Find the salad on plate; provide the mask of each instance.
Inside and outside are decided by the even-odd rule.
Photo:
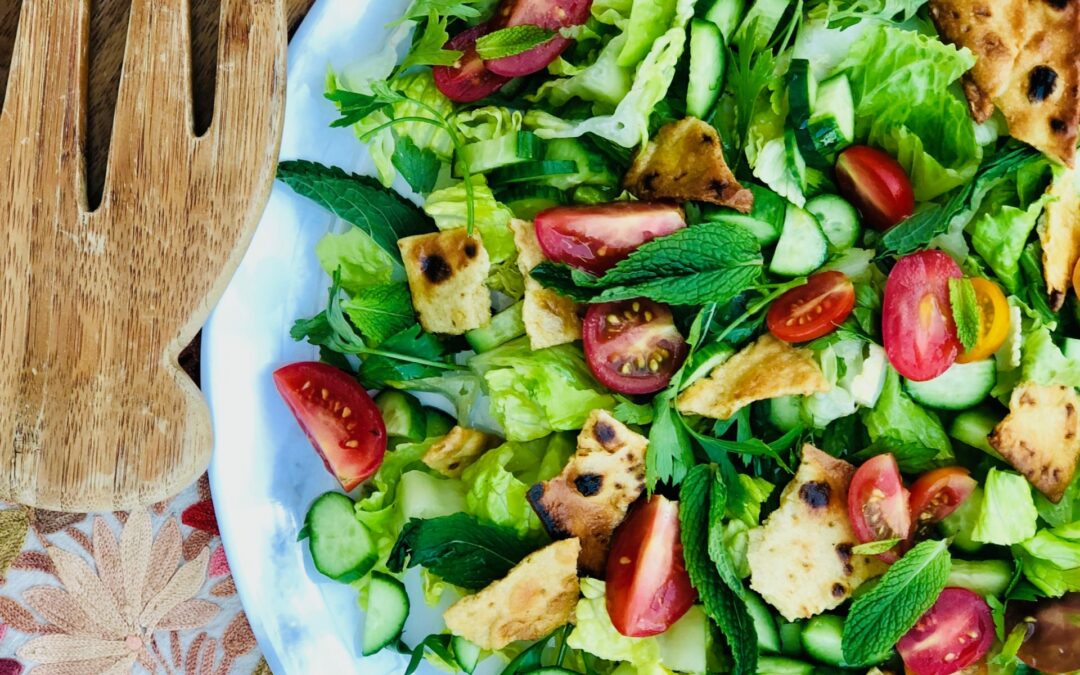
[[[342,489],[314,498],[300,536],[319,574],[355,587],[366,617],[357,632],[364,655],[397,649],[412,673],[425,660],[447,671],[581,675],[691,673],[1065,673],[1080,670],[1080,302],[1080,177],[1074,168],[1080,103],[1080,0],[433,0],[415,0],[387,31],[383,56],[328,73],[325,96],[377,167],[370,177],[303,160],[281,162],[278,179],[339,217],[344,227],[320,240],[315,253],[331,280],[325,311],[296,320],[291,336],[319,347],[320,361],[289,364],[274,372],[275,385]],[[440,628],[427,637],[402,636],[410,612],[440,615]],[[420,592],[405,589],[406,574],[422,577]]]

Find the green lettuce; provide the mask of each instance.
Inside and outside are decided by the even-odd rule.
[[[454,116],[454,124],[467,143],[487,141],[521,130],[524,117],[523,113],[519,111],[496,106],[486,106],[460,112]]]
[[[936,459],[949,460],[954,456],[949,438],[936,414],[923,408],[909,398],[902,390],[899,374],[889,365],[884,386],[875,406],[870,409],[863,409],[861,415],[871,440],[876,442],[880,439],[907,444],[918,444],[938,451]]]
[[[516,255],[513,233],[509,226],[514,214],[506,207],[497,201],[483,176],[474,176],[472,180],[476,228],[492,263],[497,264],[503,262]],[[424,211],[433,218],[439,230],[447,230],[467,226],[467,197],[464,180],[449,187],[434,191],[428,195],[423,206]]]
[[[604,46],[593,63],[587,66],[568,71],[568,76],[550,80],[543,83],[535,95],[536,100],[544,100],[557,107],[565,105],[574,98],[595,103],[605,109],[614,109],[624,97],[629,94],[634,80],[634,68],[618,66],[618,57],[626,40],[625,34],[621,34],[615,37]]]
[[[1026,242],[1037,222],[1049,197],[1047,196],[1034,201],[1026,208],[1018,208],[1008,204],[983,210],[971,225],[972,243],[976,251],[986,262],[1006,287],[1011,294],[1017,292],[1021,284],[1019,262]],[[987,198],[991,199],[1002,194],[1005,190],[994,190]]]
[[[1048,530],[1043,530],[1013,549],[1021,563],[1023,573],[1031,583],[1048,596],[1058,597],[1068,592],[1080,590],[1080,523],[1076,522]]]
[[[468,365],[483,377],[490,400],[490,415],[501,425],[507,439],[513,441],[527,441],[541,438],[555,431],[580,429],[591,411],[598,408],[613,409],[617,402],[593,378],[578,347],[569,344],[533,351],[526,338],[519,338],[498,348],[472,358]]]
[[[1017,544],[1035,535],[1038,515],[1027,479],[1019,474],[990,468],[985,482],[983,499],[972,534],[972,539],[979,542],[1003,545]]]
[[[316,245],[315,252],[321,267],[331,276],[339,267],[341,271],[341,286],[347,292],[354,294],[361,289],[372,286],[405,281],[404,268],[372,239],[367,233],[356,227],[352,227],[340,234],[333,233],[325,235]]]
[[[1053,341],[1050,331],[1043,326],[1026,335],[1022,348],[1021,368],[1023,381],[1032,381],[1044,385],[1063,385],[1073,387],[1080,387],[1080,361],[1065,356],[1061,350]]]

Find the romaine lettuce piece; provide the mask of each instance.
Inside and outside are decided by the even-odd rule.
[[[472,176],[474,202],[475,224],[492,263],[498,264],[516,255],[513,233],[509,226],[514,213],[497,201],[483,176]],[[423,206],[424,211],[433,218],[439,230],[467,227],[467,196],[464,180],[453,185],[433,192],[428,195]]]
[[[1074,387],[1080,387],[1080,361],[1067,357],[1053,341],[1050,331],[1043,326],[1026,335],[1022,347],[1021,371],[1023,381],[1033,381],[1043,385],[1059,384]]]
[[[354,294],[361,289],[372,286],[405,281],[404,268],[372,239],[367,233],[356,227],[351,227],[341,234],[331,233],[324,236],[314,248],[321,267],[331,276],[339,267],[341,271],[341,287],[350,294]]]
[[[466,143],[478,142],[491,140],[521,130],[524,117],[523,112],[495,106],[486,106],[460,112],[454,116],[453,121]]]
[[[1019,543],[1035,535],[1038,515],[1027,479],[1019,474],[991,468],[987,475],[984,488],[984,496],[971,538],[979,542],[1002,545],[1006,546]]]
[[[918,444],[938,451],[936,458],[940,460],[949,460],[953,458],[951,443],[939,419],[936,414],[923,408],[909,398],[902,390],[899,375],[890,365],[887,370],[883,388],[875,406],[871,409],[863,409],[861,415],[872,442],[881,439],[893,440],[907,444]]]
[[[1080,590],[1080,530],[1077,523],[1072,523],[1049,530],[1043,530],[1014,549],[1022,565],[1022,572],[1028,580],[1043,592],[1052,597],[1059,597],[1067,592]]]
[[[1026,242],[1037,222],[1049,197],[1044,196],[1024,209],[1009,205],[1003,205],[996,209],[990,209],[982,212],[972,224],[972,243],[976,251],[986,262],[1011,293],[1017,292],[1021,285],[1019,262]],[[998,191],[992,191],[992,197],[1002,193]]]

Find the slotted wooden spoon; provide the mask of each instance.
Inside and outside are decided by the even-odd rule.
[[[192,119],[188,0],[133,0],[102,203],[93,213],[87,209],[84,151],[89,0],[23,0],[4,108],[0,120],[0,498],[52,509],[83,511],[125,508],[155,502],[182,489],[205,470],[213,444],[209,415],[199,391],[176,364],[176,357],[202,324],[240,260],[267,199],[272,184],[284,115],[286,30],[282,0],[222,0],[217,81],[213,121],[205,135],[195,138]]]

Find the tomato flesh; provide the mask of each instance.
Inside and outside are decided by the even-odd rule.
[[[971,495],[977,484],[966,469],[961,467],[945,467],[930,471],[921,476],[910,488],[910,511],[914,528],[921,530],[948,517]]]
[[[985,278],[972,278],[971,282],[974,289],[980,316],[980,328],[977,342],[971,349],[959,355],[955,361],[961,363],[968,363],[989,358],[998,350],[1008,336],[1011,325],[1010,309],[1006,297],[997,284]]]
[[[1025,664],[1043,673],[1071,673],[1080,670],[1080,593],[1070,592],[1059,598],[1047,598],[1036,602],[1009,602],[1006,617],[1006,629],[1011,632],[1019,623],[1027,623],[1026,637],[1018,652],[1018,656]]]
[[[380,412],[372,399],[356,380],[340,370],[327,364],[316,362],[301,362],[282,367],[273,373],[275,386],[323,461],[328,471],[336,477],[346,491],[352,490],[373,474],[381,465],[387,446],[387,434]]]
[[[584,24],[589,18],[592,0],[504,0],[498,9],[494,21],[499,29],[528,24],[556,31],[562,28]],[[486,62],[486,66],[491,72],[508,77],[526,76],[544,69],[560,55],[571,43],[570,39],[557,35],[553,39],[522,53]]]
[[[909,509],[909,494],[904,486],[895,457],[890,452],[872,458],[861,465],[854,474],[848,492],[848,515],[857,538],[862,543],[895,539],[907,540],[911,527],[911,519]],[[899,556],[899,546],[879,555],[885,562],[894,562]]]
[[[855,292],[853,282],[840,271],[826,271],[809,276],[806,284],[792,289],[780,296],[770,307],[767,317],[767,325],[770,332],[779,339],[789,342],[802,342],[815,339],[831,332],[850,315],[855,305]]]
[[[582,337],[587,363],[598,381],[614,391],[624,394],[643,394],[656,392],[666,387],[685,359],[688,351],[686,342],[675,326],[670,309],[666,306],[643,298],[639,299],[590,305],[583,322]]]
[[[988,652],[993,642],[995,631],[990,608],[983,598],[970,590],[961,588],[945,588],[935,603],[919,620],[913,628],[898,641],[897,647],[907,670],[915,675],[951,675],[981,660]]]
[[[903,168],[893,157],[875,148],[867,146],[851,146],[839,154],[835,165],[837,186],[841,194],[855,205],[864,219],[875,229],[884,230],[891,228],[912,214],[914,210],[914,195],[910,180]]]
[[[460,33],[447,42],[445,49],[464,52],[455,66],[435,66],[432,70],[434,82],[439,91],[453,101],[463,103],[475,102],[493,94],[504,86],[511,78],[496,74],[488,70],[476,50],[476,40],[491,31],[490,24],[481,24]]]
[[[961,349],[952,315],[948,281],[963,276],[960,268],[948,254],[938,250],[926,250],[900,258],[890,273],[885,286],[882,313],[882,334],[884,347],[891,364],[902,375],[914,381],[925,381],[941,375],[955,361]]]
[[[676,206],[638,202],[622,202],[605,205],[557,207],[539,213],[534,220],[538,240],[546,258],[573,266],[595,275],[602,274],[643,244],[655,238],[667,235],[686,227],[683,210]]]
[[[620,634],[630,637],[648,637],[664,632],[688,611],[698,598],[686,571],[681,544],[678,503],[657,494],[645,502],[639,503],[615,533],[606,568],[606,606],[613,625]]]

